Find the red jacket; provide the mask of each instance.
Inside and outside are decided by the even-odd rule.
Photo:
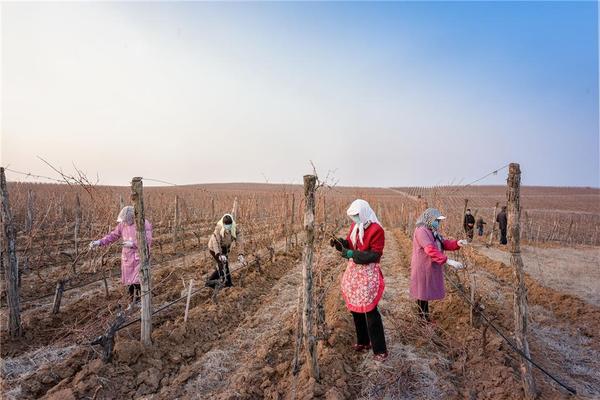
[[[350,230],[346,238],[348,242],[348,248],[352,250],[377,252],[382,255],[385,244],[385,236],[383,228],[378,223],[371,223],[364,231],[364,235],[362,245],[357,234],[357,242],[355,247],[353,244],[350,237],[355,224],[353,223],[350,228]],[[379,263],[382,256],[380,256],[375,262]]]

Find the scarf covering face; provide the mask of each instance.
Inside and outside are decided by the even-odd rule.
[[[441,250],[444,239],[438,231],[432,227],[432,223],[439,218],[443,216],[440,211],[434,208],[427,208],[423,213],[416,221],[416,227],[424,226],[431,230],[435,239],[437,247]]]
[[[119,213],[117,218],[117,222],[121,223],[122,222],[127,224],[128,225],[133,225],[134,221],[134,207],[132,206],[124,206]]]
[[[354,246],[356,247],[357,237],[361,244],[363,243],[364,231],[368,224],[372,223],[376,223],[381,225],[374,212],[370,206],[367,201],[359,199],[353,201],[347,211],[348,216],[358,215],[361,223],[355,223],[353,229],[351,233],[350,238]]]
[[[232,222],[230,231],[233,238],[236,239],[236,223],[232,215],[230,214],[224,214],[220,221],[217,223],[217,227],[219,230],[221,237],[223,237],[225,233],[225,227],[223,221],[223,219],[227,216],[231,217]]]

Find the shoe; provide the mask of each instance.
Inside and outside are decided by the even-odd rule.
[[[384,362],[388,357],[388,353],[386,352],[387,353],[383,353],[375,354],[373,356],[373,360],[377,362]]]
[[[359,352],[363,352],[368,350],[371,349],[371,345],[370,344],[366,345],[356,343],[351,346],[353,350]]]

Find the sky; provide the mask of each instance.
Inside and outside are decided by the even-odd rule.
[[[38,156],[69,173],[75,165],[104,184],[127,185],[134,175],[177,183],[244,182],[300,183],[313,162],[322,178],[329,170],[341,186],[430,186],[470,182],[510,162],[520,162],[525,185],[600,186],[598,43],[598,5],[592,2],[211,3],[1,3],[1,165],[17,170],[55,176]],[[504,184],[505,172],[485,179],[481,184]]]

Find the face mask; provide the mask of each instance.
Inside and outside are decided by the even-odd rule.
[[[467,215],[471,215],[471,212],[469,211],[466,212]]]
[[[431,224],[432,228],[435,230],[437,230],[439,228],[439,224],[440,224],[439,220],[434,220]]]
[[[229,231],[232,229],[232,224],[224,224],[224,228]]]
[[[355,222],[356,224],[360,224],[360,219],[359,215],[352,215],[354,216],[350,216],[351,220]]]

